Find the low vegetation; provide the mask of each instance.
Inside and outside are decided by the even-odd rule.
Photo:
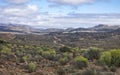
[[[120,75],[120,50],[119,48],[115,49],[116,48],[111,49],[102,47],[102,48],[96,46],[94,47],[85,47],[66,45],[54,45],[51,43],[51,36],[45,40],[48,40],[43,42],[37,37],[37,39],[33,41],[30,39],[32,38],[26,38],[29,36],[19,37],[17,36],[14,40],[10,41],[6,40],[0,40],[0,75],[41,75]],[[44,43],[45,44],[37,43],[40,42]],[[43,37],[40,38],[44,39]],[[32,34],[31,36],[33,37]],[[21,39],[23,40],[18,40]],[[48,42],[49,41],[50,39],[50,42]],[[22,34],[21,36],[23,36]],[[32,41],[32,43],[30,42]]]

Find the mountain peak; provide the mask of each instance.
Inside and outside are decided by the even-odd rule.
[[[106,28],[110,26],[104,24],[100,24],[99,25],[92,27],[94,28],[98,28],[96,29],[101,28]]]

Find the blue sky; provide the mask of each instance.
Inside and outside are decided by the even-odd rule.
[[[0,0],[0,19],[1,23],[7,23],[24,24],[29,25],[37,27],[52,28],[58,28],[75,27],[89,27],[100,24],[116,25],[120,25],[120,4],[120,0]]]

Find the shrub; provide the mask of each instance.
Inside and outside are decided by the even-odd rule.
[[[51,50],[47,51],[42,51],[42,56],[47,59],[54,60],[54,58],[56,54],[55,50]]]
[[[77,48],[72,48],[73,58],[79,55],[81,52],[80,48],[75,47]]]
[[[111,53],[109,52],[105,52],[101,55],[100,59],[101,63],[102,61],[104,65],[105,64],[109,66],[111,65]]]
[[[111,52],[111,65],[114,66],[120,66],[120,50],[113,50],[109,51]]]
[[[28,61],[28,57],[27,56],[23,56],[22,58],[23,62],[27,62]]]
[[[77,68],[81,68],[89,66],[88,65],[88,59],[81,56],[77,56],[74,61],[74,63]]]
[[[67,64],[69,60],[68,57],[63,57],[65,58],[60,58],[59,62],[63,65]]]
[[[61,57],[66,57],[70,59],[71,57],[70,53],[66,52],[61,54],[63,56]]]
[[[1,40],[0,38],[0,44],[5,44],[8,43],[4,40]]]
[[[110,51],[105,52],[101,55],[100,59],[102,63],[104,63],[109,66],[114,66],[119,67],[120,65],[120,50],[112,50]]]
[[[31,62],[28,64],[28,69],[30,73],[32,72],[36,72],[35,71],[37,67],[37,65],[35,63]]]
[[[6,46],[1,46],[0,53],[6,54],[10,54],[11,53],[11,49]]]
[[[49,51],[43,51],[42,54],[42,56],[46,58],[50,55]]]
[[[69,47],[65,46],[63,47],[62,47],[58,50],[61,52],[71,52],[71,49]]]
[[[85,57],[86,57],[91,60],[95,59],[99,59],[100,55],[100,49],[98,48],[93,47],[89,48],[89,49],[86,54]]]
[[[77,47],[73,48],[72,47],[72,52],[75,53],[80,53],[81,51],[81,49]]]

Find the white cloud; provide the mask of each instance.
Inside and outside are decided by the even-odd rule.
[[[46,28],[51,27],[60,27],[58,28],[67,27],[77,27],[85,25],[93,25],[102,24],[100,23],[105,24],[118,24],[119,26],[120,22],[120,14],[82,14],[76,13],[78,14],[73,13],[69,14],[51,13],[47,13],[43,12],[39,13],[38,6],[34,5],[26,5],[22,6],[12,6],[4,7],[0,7],[0,21],[4,23],[8,23],[23,24],[35,26],[46,27]]]
[[[59,3],[63,4],[67,4],[76,5],[86,3],[91,3],[95,0],[50,0],[48,1]]]
[[[26,7],[30,10],[34,11],[34,12],[38,11],[38,7],[35,5],[29,5]]]
[[[28,5],[26,6],[12,6],[6,7],[2,9],[1,13],[13,16],[26,16],[37,12],[38,11],[38,7],[35,5]]]
[[[96,1],[109,1],[107,0],[48,0],[48,1],[59,4],[68,5],[77,5],[89,3],[94,3]]]
[[[19,23],[24,24],[30,24],[31,25],[35,23],[35,19],[39,11],[37,10],[39,9],[38,6],[34,5],[25,5],[21,6],[22,5],[18,6],[12,6],[0,7],[0,21],[4,23],[17,23],[21,24]]]
[[[5,0],[8,2],[16,4],[26,3],[27,2],[31,0]]]

